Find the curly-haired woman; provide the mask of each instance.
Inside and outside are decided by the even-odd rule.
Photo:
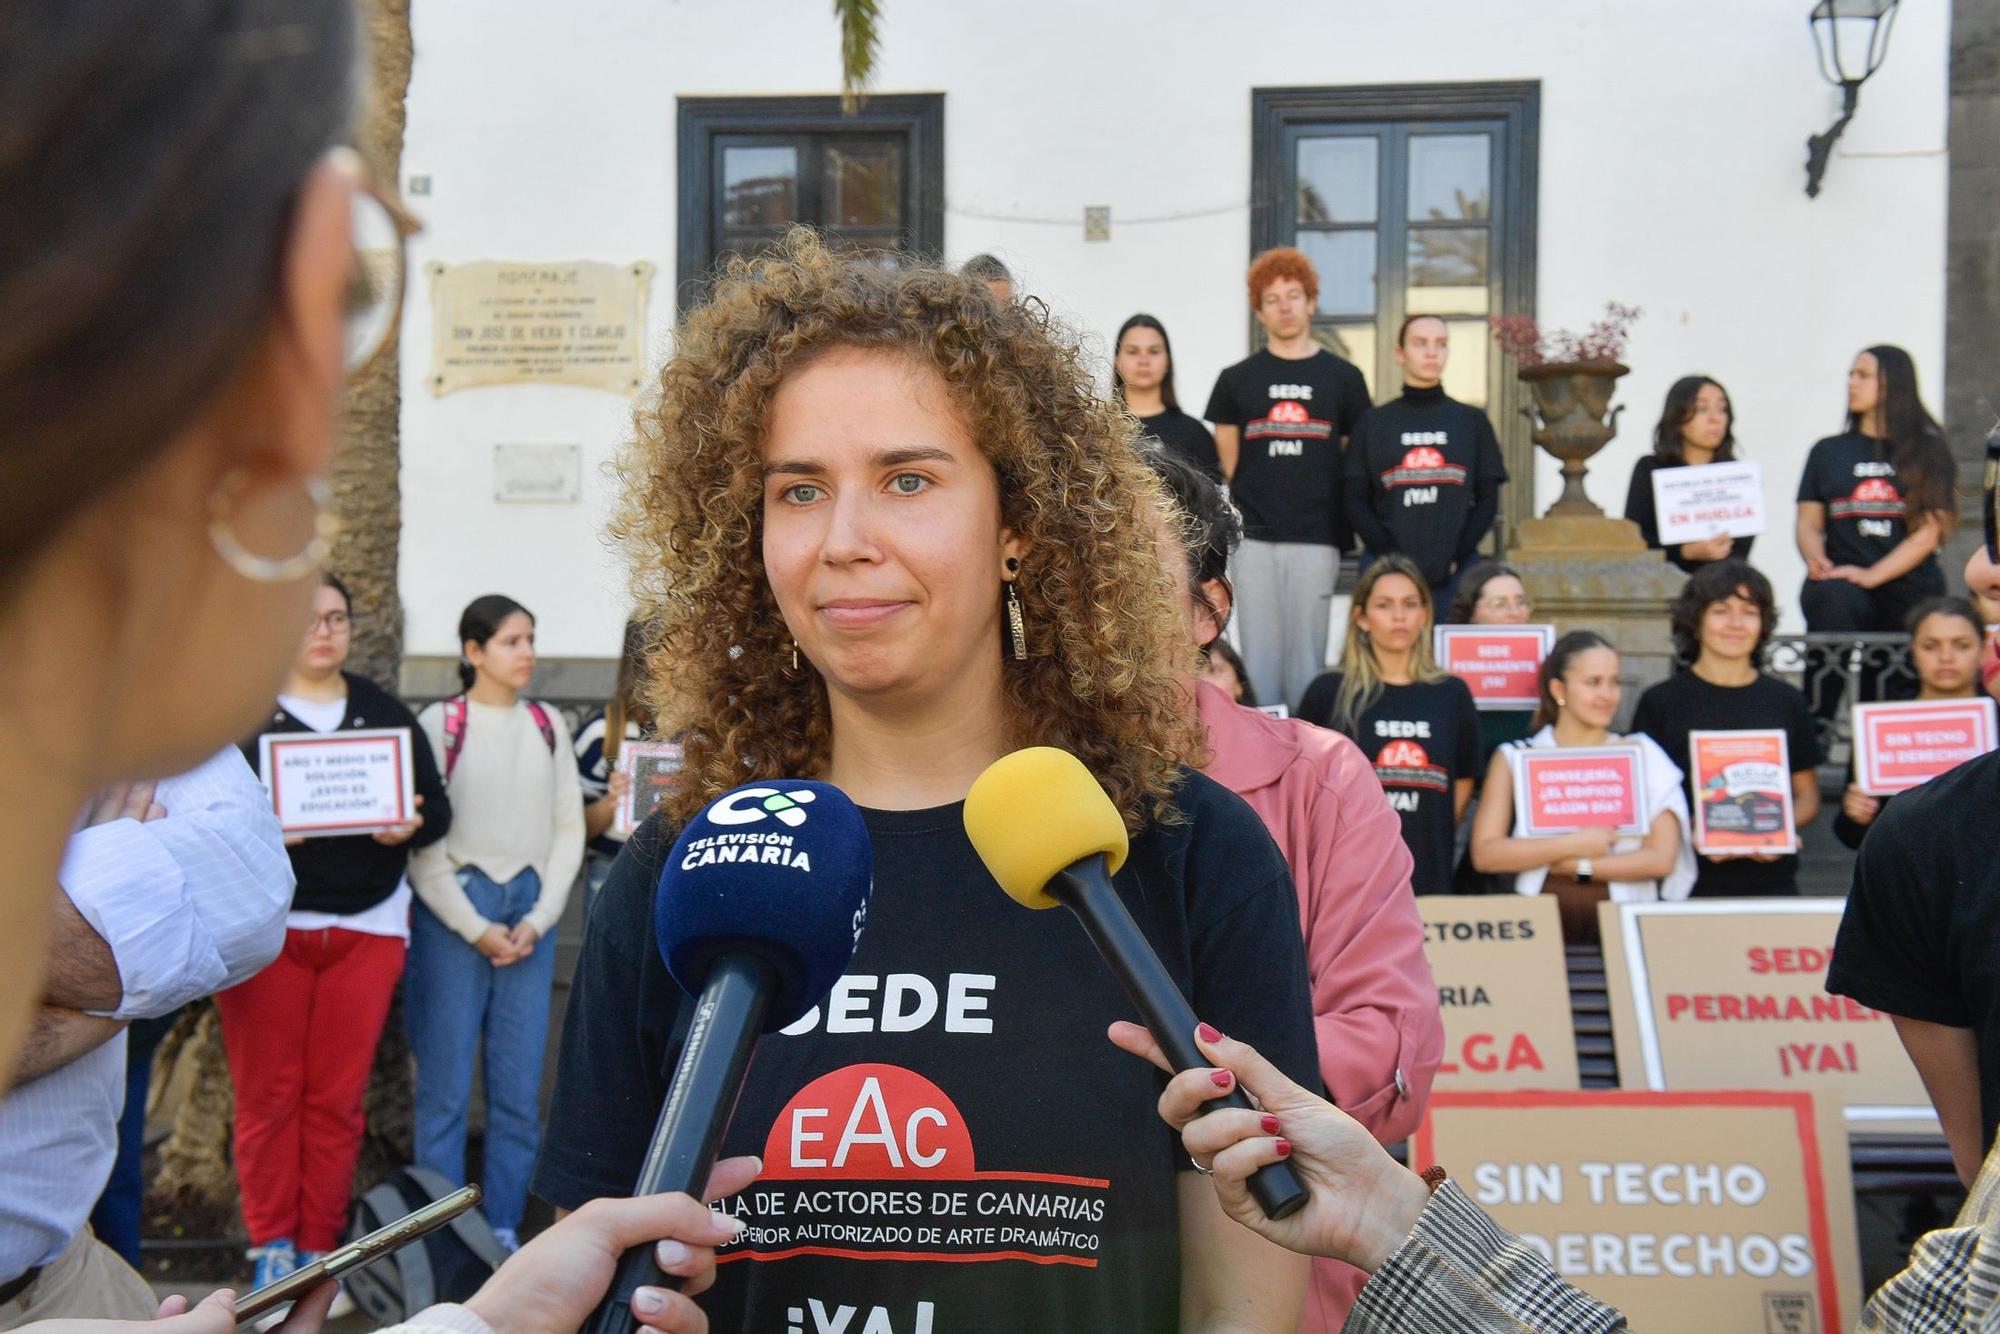
[[[1201,1016],[1255,1030],[1297,1079],[1318,1080],[1295,893],[1285,862],[1252,810],[1189,766],[1202,757],[1180,684],[1194,659],[1152,529],[1161,497],[1127,415],[1098,397],[1075,344],[1029,308],[995,304],[974,282],[924,266],[889,272],[838,257],[800,235],[765,259],[732,265],[708,302],[687,317],[626,464],[626,505],[614,529],[630,549],[640,610],[675,672],[653,690],[662,730],[684,735],[684,783],[628,844],[593,912],[571,1002],[538,1192],[565,1208],[629,1189],[645,1155],[689,1009],[651,946],[651,911],[665,839],[708,799],[748,779],[807,775],[840,785],[863,808],[875,851],[874,900],[850,970],[821,1007],[760,1046],[725,1141],[766,1154],[766,1183],[729,1203],[750,1229],[725,1255],[707,1308],[717,1329],[800,1328],[807,1308],[899,1330],[1295,1330],[1306,1267],[1229,1224],[1179,1148],[1150,1125],[1159,1084],[1100,1054],[1107,1025],[1131,1010],[1073,920],[1019,909],[993,884],[963,833],[961,800],[984,767],[1016,746],[1047,743],[1078,753],[1122,812],[1134,841],[1114,884]]]

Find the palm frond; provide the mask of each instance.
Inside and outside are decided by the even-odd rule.
[[[865,98],[866,89],[874,74],[879,48],[879,0],[833,0],[833,8],[841,30],[842,80],[842,110],[849,115],[857,110]]]

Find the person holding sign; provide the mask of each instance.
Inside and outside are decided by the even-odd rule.
[[[1846,432],[1817,442],[1809,455],[1798,491],[1797,546],[1808,567],[1800,602],[1810,632],[1900,631],[1915,604],[1946,592],[1936,553],[1955,525],[1956,467],[1939,426],[1919,397],[1914,361],[1903,348],[1881,345],[1858,353],[1848,375]],[[1813,669],[1815,716],[1830,720],[1838,710],[1843,684],[1838,672]],[[1871,678],[1860,683],[1862,699],[1878,697]]]
[[[1497,517],[1500,487],[1508,480],[1496,435],[1486,412],[1447,396],[1442,383],[1448,352],[1448,325],[1439,315],[1413,314],[1403,320],[1393,353],[1403,371],[1404,389],[1400,397],[1367,410],[1355,424],[1343,463],[1343,501],[1347,517],[1371,557],[1399,554],[1413,562],[1429,585],[1433,600],[1448,598],[1459,565],[1473,557]]]
[[[411,852],[442,840],[451,825],[452,808],[433,756],[408,709],[366,678],[343,670],[351,644],[351,602],[344,584],[328,573],[315,591],[311,623],[261,736],[330,735],[358,730],[403,728],[419,808],[405,824],[368,834],[286,838],[297,883],[280,958],[249,980],[216,994],[216,1004],[235,1091],[234,1155],[257,1287],[337,1247],[347,1222],[351,1181],[365,1128],[363,1098],[380,1036],[405,962],[412,895],[406,873]],[[246,756],[256,757],[258,737],[244,743]]]
[[[1418,566],[1401,555],[1376,559],[1357,580],[1340,667],[1313,680],[1294,716],[1350,736],[1369,759],[1391,805],[1401,820],[1402,836],[1414,860],[1412,884],[1416,894],[1451,893],[1455,827],[1471,799],[1478,762],[1478,715],[1466,683],[1439,670],[1433,656],[1431,590]]]
[[[1910,649],[1919,684],[1915,697],[1918,701],[1977,699],[1984,632],[1971,602],[1957,597],[1938,597],[1919,604],[1910,615]],[[1832,829],[1843,845],[1856,850],[1891,798],[1865,793],[1856,781],[1851,759],[1848,780]]]
[[[1822,756],[1808,703],[1802,693],[1760,669],[1777,618],[1773,590],[1763,574],[1738,558],[1699,565],[1672,606],[1671,625],[1678,660],[1687,666],[1643,693],[1632,718],[1633,731],[1650,737],[1688,778],[1690,803],[1702,800],[1690,747],[1690,733],[1780,729],[1784,730],[1793,828],[1802,830],[1818,815],[1820,800],[1817,766]],[[1692,894],[1696,897],[1760,897],[1797,895],[1797,853],[1701,854]]]
[[[1620,703],[1619,655],[1607,640],[1591,631],[1573,631],[1557,641],[1538,676],[1541,701],[1535,719],[1538,730],[1524,741],[1509,744],[1494,755],[1481,794],[1470,847],[1475,867],[1486,874],[1512,876],[1515,893],[1551,893],[1559,903],[1566,942],[1592,942],[1598,938],[1596,905],[1607,899],[1686,899],[1695,877],[1681,772],[1651,738],[1639,733],[1622,739],[1610,731]],[[1608,823],[1586,823],[1565,834],[1529,834],[1529,802],[1516,800],[1515,766],[1519,756],[1528,751],[1605,747],[1620,743],[1637,748],[1638,791],[1623,794],[1642,833],[1621,832]]]
[[[1653,484],[1654,473],[1666,468],[1695,467],[1737,459],[1733,425],[1733,409],[1726,390],[1713,378],[1697,375],[1680,378],[1670,387],[1654,435],[1653,452],[1635,463],[1626,499],[1624,517],[1637,524],[1649,548],[1665,551],[1668,560],[1690,574],[1708,562],[1733,558],[1747,561],[1755,538],[1720,534],[1705,540],[1668,545],[1662,543]]]
[[[427,707],[418,720],[430,742],[442,752],[455,815],[447,837],[419,851],[410,876],[418,897],[413,917],[406,1015],[416,1062],[415,1162],[462,1186],[474,1056],[482,1049],[487,1118],[484,1152],[485,1213],[503,1243],[513,1250],[539,1142],[538,1104],[555,960],[555,931],[583,858],[583,808],[567,725],[559,712],[522,697],[535,669],[534,617],[514,599],[495,594],[473,600],[459,621],[465,694]]]
[[[1497,1224],[1440,1165],[1420,1175],[1397,1162],[1342,1111],[1289,1080],[1253,1048],[1203,1024],[1195,1032],[1196,1045],[1215,1065],[1173,1074],[1159,1100],[1159,1116],[1178,1133],[1191,1160],[1205,1168],[1228,1217],[1287,1249],[1346,1261],[1369,1275],[1343,1334],[1625,1334],[1626,1316],[1566,1281],[1540,1249]],[[1961,1334],[1989,1330],[1996,1314],[1993,1230],[2000,1222],[2000,1152],[1988,1157],[1954,1225],[1927,1233],[1913,1245],[1908,1266],[1872,1294],[1854,1327],[1863,1334]],[[1271,1220],[1250,1196],[1246,1182],[1259,1167],[1287,1161],[1310,1193],[1308,1205],[1283,1220]],[[1173,1073],[1148,1029],[1119,1021],[1107,1033],[1114,1045]],[[1256,1111],[1209,1107],[1239,1086],[1258,1101]]]

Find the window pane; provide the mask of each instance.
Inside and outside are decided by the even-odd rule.
[[[765,146],[761,147],[730,147],[723,149],[723,225],[725,229],[775,227],[797,220],[798,150],[789,146]]]
[[[1492,349],[1491,335],[1485,320],[1448,320],[1449,354],[1442,384],[1449,395],[1463,402],[1483,408],[1487,405],[1489,355]]]
[[[1318,311],[1325,316],[1372,315],[1376,307],[1376,276],[1377,242],[1374,229],[1333,231],[1299,231],[1295,244],[1313,263],[1319,275]]]
[[[826,225],[836,228],[857,227],[899,227],[902,178],[900,152],[894,144],[833,146],[826,151],[827,210]]]
[[[1318,325],[1314,330],[1315,339],[1329,350],[1353,363],[1363,374],[1371,399],[1375,396],[1375,384],[1377,331],[1373,324]]]
[[[1372,136],[1325,136],[1301,139],[1297,146],[1297,223],[1368,222],[1376,221],[1378,140]]]
[[[1483,228],[1411,228],[1409,232],[1407,309],[1410,313],[1485,314],[1488,310],[1488,230]]]
[[[1408,141],[1408,192],[1406,217],[1413,222],[1438,219],[1482,219],[1490,216],[1490,135],[1482,133],[1453,135],[1412,135]]]

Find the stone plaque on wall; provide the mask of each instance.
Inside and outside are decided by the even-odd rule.
[[[655,265],[642,261],[624,264],[578,261],[547,263],[484,261],[462,264],[430,263],[433,310],[433,360],[428,382],[434,397],[488,385],[528,383],[573,384],[630,395],[643,385],[645,349],[645,317]]]
[[[573,444],[496,444],[494,448],[495,501],[504,502],[575,503],[579,496],[581,446]]]

